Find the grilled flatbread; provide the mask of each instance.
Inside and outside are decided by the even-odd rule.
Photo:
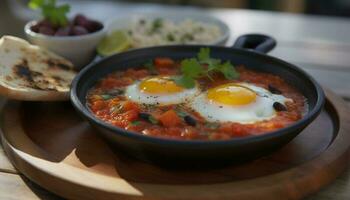
[[[72,63],[61,57],[49,51],[33,45],[22,39],[11,36],[3,36],[0,40],[0,95],[2,95],[12,99],[34,101],[52,101],[69,100],[69,91],[71,82],[76,74],[73,67]]]

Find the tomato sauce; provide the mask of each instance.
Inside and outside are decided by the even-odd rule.
[[[204,91],[211,87],[230,82],[247,82],[267,89],[272,86],[282,92],[282,95],[293,100],[293,102],[286,102],[287,111],[280,111],[271,119],[249,124],[243,124],[230,122],[218,123],[208,122],[196,112],[182,105],[169,105],[163,106],[139,104],[128,99],[123,94],[124,88],[143,78],[156,74],[161,75],[176,75],[180,73],[180,68],[178,63],[168,58],[159,58],[154,60],[155,67],[151,70],[145,67],[131,68],[124,71],[117,71],[100,80],[89,92],[87,96],[87,104],[93,114],[100,119],[123,129],[140,133],[145,135],[169,138],[189,140],[195,139],[202,140],[223,140],[233,138],[264,134],[282,128],[294,123],[302,117],[306,110],[306,101],[304,96],[278,76],[270,74],[253,71],[248,69],[243,66],[236,67],[236,70],[241,74],[237,80],[227,80],[219,75],[213,76],[214,81],[207,78],[203,78],[198,81]],[[180,106],[181,112],[178,111]]]

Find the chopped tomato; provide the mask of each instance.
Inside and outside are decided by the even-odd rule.
[[[129,121],[130,122],[136,120],[138,117],[139,112],[136,110],[130,110],[122,114],[120,115],[122,115],[122,119],[125,120]]]
[[[236,123],[225,123],[221,125],[219,129],[220,131],[226,134],[239,137],[242,136],[246,135],[248,133],[246,128],[240,124]],[[253,127],[250,128],[253,129]]]
[[[125,101],[123,105],[123,110],[125,111],[134,110],[138,111],[139,109],[139,108],[138,104],[135,103],[131,101]]]
[[[173,67],[175,63],[172,59],[168,58],[155,58],[154,60],[154,64],[157,69],[167,67],[165,68],[172,67]]]
[[[119,79],[111,78],[107,78],[102,81],[101,82],[101,87],[104,89],[113,89],[111,88],[126,86],[132,83],[132,79],[130,78],[123,78]]]
[[[179,137],[181,136],[182,128],[176,127],[170,127],[166,129],[165,130],[169,136]]]
[[[247,131],[245,127],[240,125],[240,124],[237,123],[233,123],[231,126],[232,130],[231,134],[234,136],[238,136],[239,137],[247,135],[248,132]]]
[[[130,123],[126,120],[122,120],[119,119],[111,121],[112,124],[119,127],[124,128],[128,126],[129,124]]]
[[[169,110],[159,116],[158,120],[162,123],[163,126],[167,127],[171,127],[178,126],[182,124],[182,120],[181,119],[174,110]]]
[[[91,107],[93,111],[97,111],[102,109],[105,108],[106,104],[103,100],[96,100],[98,101],[94,101]]]
[[[127,69],[125,73],[126,76],[131,77],[135,79],[140,79],[145,77],[149,75],[149,74],[148,70],[144,69],[135,69],[129,68],[131,69]]]
[[[108,102],[108,106],[111,107],[118,105],[120,102],[121,101],[117,98],[114,98]]]
[[[221,123],[221,127],[220,125],[219,131],[227,133],[231,133],[232,132],[232,128],[231,123],[223,123],[222,125]]]

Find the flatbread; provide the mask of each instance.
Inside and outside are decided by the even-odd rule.
[[[67,60],[49,51],[34,45],[32,45],[23,39],[11,36],[3,36],[0,40],[0,94],[8,98],[20,100],[37,101],[52,101],[69,100],[69,95],[70,85],[76,73],[74,70],[73,64]]]

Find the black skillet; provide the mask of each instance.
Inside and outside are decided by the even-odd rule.
[[[138,133],[130,132],[111,125],[100,120],[93,116],[87,107],[85,98],[88,90],[100,79],[106,75],[114,71],[131,67],[139,66],[156,57],[168,57],[178,60],[195,56],[201,47],[209,47],[202,45],[194,45],[186,46],[182,45],[174,46],[165,46],[137,49],[111,56],[90,65],[85,68],[77,75],[72,84],[71,93],[71,100],[76,110],[96,128],[100,134],[114,149],[142,160],[171,165],[175,164],[200,163],[220,164],[230,161],[238,161],[256,158],[269,153],[281,147],[287,143],[306,127],[320,112],[324,103],[324,94],[321,88],[315,81],[315,80],[298,67],[279,59],[264,54],[272,50],[276,45],[276,41],[272,38],[264,35],[256,34],[250,34],[239,37],[232,48],[226,47],[210,46],[212,57],[224,60],[229,60],[236,65],[243,65],[250,69],[274,74],[281,77],[300,91],[307,99],[309,109],[306,115],[300,120],[288,127],[269,133],[257,136],[251,136],[219,141],[204,141],[194,140],[190,141],[167,139],[142,135]]]

